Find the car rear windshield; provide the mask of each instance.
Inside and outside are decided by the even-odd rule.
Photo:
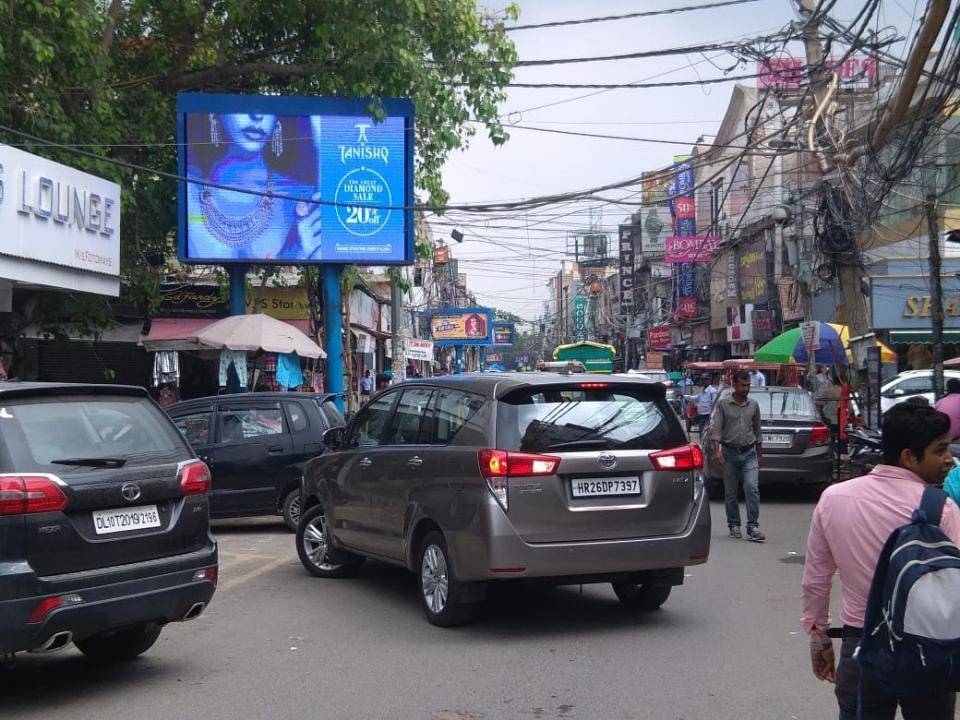
[[[756,400],[760,407],[761,417],[768,418],[793,417],[797,418],[814,419],[816,415],[815,405],[809,393],[801,390],[784,390],[782,391],[768,391],[751,393],[750,398]]]
[[[659,449],[682,445],[686,440],[676,416],[652,388],[613,385],[587,389],[579,384],[528,388],[511,392],[499,401],[497,415],[497,432],[498,448],[510,451],[540,452],[583,451],[594,449]]]
[[[0,442],[4,443],[13,470],[56,473],[72,466],[84,467],[84,463],[54,463],[55,460],[106,459],[117,460],[127,466],[187,459],[191,456],[170,420],[146,398],[111,396],[62,396],[48,398],[9,400],[0,409]]]

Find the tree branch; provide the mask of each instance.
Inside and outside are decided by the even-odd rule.
[[[111,0],[111,3],[107,11],[100,46],[100,51],[102,56],[107,56],[112,46],[115,34],[116,23],[123,6],[123,0]]]
[[[179,45],[179,49],[172,61],[169,76],[171,86],[177,77],[182,76],[189,60],[190,56],[204,34],[204,28],[206,24],[206,19],[214,3],[214,0],[203,0],[203,11],[199,21],[196,25],[196,32],[191,25],[185,26]]]
[[[225,20],[221,33],[221,41],[217,50],[217,65],[220,66],[224,65],[226,61],[226,55],[225,50],[228,45],[230,37],[236,26],[236,19],[238,14],[245,9],[248,4],[249,0],[243,0],[236,6],[236,12],[228,15]]]
[[[319,72],[319,66],[313,63],[301,64],[287,64],[263,62],[251,62],[221,67],[213,67],[182,74],[171,79],[171,85],[174,89],[181,90],[224,80],[256,74],[266,75],[275,78],[310,77]]]

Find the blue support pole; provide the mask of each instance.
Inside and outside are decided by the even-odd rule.
[[[228,265],[227,269],[229,280],[229,315],[244,315],[246,312],[246,276],[248,268],[246,265]]]
[[[229,281],[229,314],[232,316],[246,314],[246,277],[248,266],[244,265],[228,265],[227,269]],[[239,390],[241,393],[246,391],[247,378],[239,378],[240,385]]]
[[[342,338],[342,318],[340,281],[341,267],[337,265],[322,265],[322,272],[324,321],[324,343],[327,354],[327,392],[341,394],[335,402],[341,413],[345,413],[344,390],[344,364]]]
[[[462,345],[456,345],[455,348],[456,355],[455,364],[455,374],[460,374],[463,372],[464,354],[464,350]]]

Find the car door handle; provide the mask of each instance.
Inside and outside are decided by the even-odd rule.
[[[414,456],[408,459],[406,464],[410,467],[418,467],[423,464],[423,460],[418,456]]]
[[[281,454],[283,451],[283,446],[268,446],[268,454]]]
[[[360,467],[365,469],[370,467],[373,463],[368,457],[364,457],[358,463]]]

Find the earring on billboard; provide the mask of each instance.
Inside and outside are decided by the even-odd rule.
[[[221,143],[221,137],[219,124],[215,114],[211,113],[208,116],[210,128],[210,140],[214,147],[219,147]]]
[[[283,152],[284,148],[283,144],[282,123],[278,120],[271,138],[271,148],[275,156],[279,157]]]

